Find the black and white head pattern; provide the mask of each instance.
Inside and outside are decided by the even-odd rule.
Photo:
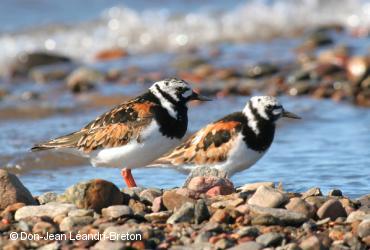
[[[177,117],[176,105],[182,104],[185,105],[190,99],[193,94],[193,90],[188,83],[182,80],[174,78],[169,79],[165,79],[154,83],[148,90],[157,97],[160,102],[162,107],[166,109],[171,116],[175,118]]]
[[[248,117],[248,123],[249,127],[253,129],[256,134],[259,134],[259,130],[257,124],[259,120],[263,120],[273,122],[277,121],[278,119],[282,117],[284,111],[283,107],[280,103],[275,97],[269,96],[254,96],[248,102],[242,112]]]

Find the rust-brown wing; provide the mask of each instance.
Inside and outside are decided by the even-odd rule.
[[[156,161],[157,164],[169,164],[174,165],[193,164],[197,165],[212,164],[219,162],[225,161],[229,152],[231,149],[241,129],[241,124],[237,121],[222,121],[222,120],[211,124],[200,130],[171,152]]]
[[[140,132],[149,125],[153,118],[153,114],[151,113],[151,109],[155,104],[149,101],[143,100],[139,98],[122,104],[103,114],[88,124],[79,131],[63,136],[57,138],[44,143],[39,144],[32,148],[32,150],[41,150],[53,148],[77,148],[88,153],[95,149],[122,146],[133,140],[140,140]]]

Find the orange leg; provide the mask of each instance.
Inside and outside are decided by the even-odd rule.
[[[125,168],[121,170],[121,174],[127,186],[127,187],[131,188],[129,187],[135,187],[137,186],[135,181],[131,173],[131,169],[127,169]]]

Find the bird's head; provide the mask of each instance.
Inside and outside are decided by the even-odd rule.
[[[269,96],[253,96],[247,104],[243,111],[243,112],[249,116],[252,115],[257,118],[258,118],[274,122],[283,117],[295,119],[301,119],[299,116],[291,112],[286,111],[279,101],[275,97]]]
[[[170,79],[165,79],[154,83],[149,89],[150,91],[160,99],[163,98],[172,103],[186,103],[192,100],[207,101],[212,100],[207,97],[201,95],[194,91],[191,87],[186,81],[180,79],[172,78],[168,78]]]

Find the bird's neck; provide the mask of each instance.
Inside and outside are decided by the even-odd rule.
[[[251,148],[257,151],[264,151],[268,149],[272,142],[274,137],[275,129],[275,122],[264,118],[259,114],[257,109],[256,109],[249,103],[242,112],[246,119],[243,130],[244,138],[249,148]]]

